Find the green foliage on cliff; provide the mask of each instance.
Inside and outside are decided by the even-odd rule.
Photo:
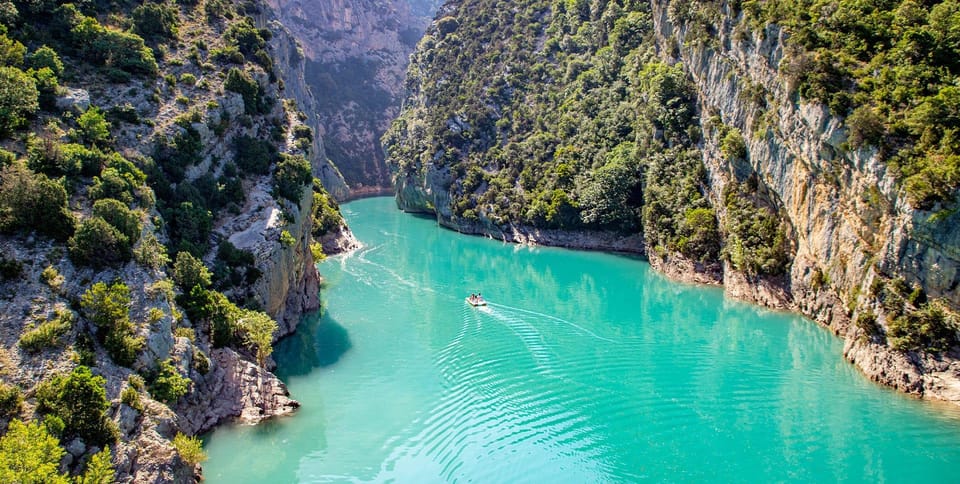
[[[293,155],[281,154],[273,175],[273,188],[276,197],[285,199],[291,202],[295,205],[299,204],[305,188],[312,182],[312,176],[311,167],[308,161],[301,155]]]
[[[170,358],[160,362],[156,374],[152,380],[149,387],[151,396],[156,400],[169,403],[173,403],[188,392],[190,388],[191,380],[187,377],[182,376],[176,366],[173,365]]]
[[[109,446],[91,457],[83,474],[76,479],[77,484],[114,484],[116,477],[116,473],[111,460],[112,456]]]
[[[735,268],[749,275],[782,275],[787,272],[791,258],[787,228],[754,175],[744,183],[732,182],[725,187],[723,196],[727,214],[725,228],[728,233],[728,237],[724,251],[724,256]]]
[[[59,312],[51,319],[47,320],[43,320],[35,326],[30,326],[22,333],[18,342],[18,346],[30,353],[36,353],[48,348],[52,348],[62,344],[61,338],[67,334],[72,328],[74,320],[74,316],[72,312],[64,310]]]
[[[0,230],[5,232],[34,230],[59,240],[65,240],[70,237],[74,230],[74,217],[67,207],[67,192],[61,184],[41,174],[36,174],[21,164],[16,162],[0,170]]]
[[[14,483],[38,483],[65,484],[70,482],[59,470],[60,459],[66,453],[59,445],[58,439],[47,431],[44,425],[34,422],[24,423],[19,420],[11,421],[6,433],[0,439],[0,481]]]
[[[681,65],[661,63],[655,52],[649,6],[646,2],[508,2],[493,0],[469,0],[453,4],[448,17],[438,22],[421,41],[408,74],[407,86],[413,94],[383,140],[399,184],[424,184],[427,174],[444,185],[429,190],[450,190],[450,212],[458,223],[478,223],[498,230],[516,224],[545,228],[613,231],[628,234],[642,231],[652,248],[716,264],[720,239],[716,217],[704,195],[705,175],[695,147],[700,138],[694,90]]]
[[[118,364],[124,366],[129,366],[134,362],[145,343],[143,338],[135,336],[135,328],[129,317],[131,301],[129,287],[121,281],[108,285],[102,282],[95,283],[82,295],[80,303],[84,316],[92,322],[98,329],[98,334],[105,347],[113,360]]]
[[[851,129],[851,146],[874,145],[902,183],[913,206],[929,209],[937,203],[953,199],[960,184],[960,144],[956,135],[960,127],[960,92],[956,84],[960,76],[960,2],[953,0],[938,2],[919,2],[915,0],[865,1],[792,0],[783,2],[739,2],[748,23],[758,27],[769,22],[779,24],[789,32],[791,49],[780,70],[797,86],[801,98],[827,103],[835,114],[848,117],[847,124]],[[714,2],[700,2],[701,8],[711,9]]]
[[[36,390],[37,411],[42,414],[51,415],[60,419],[64,425],[63,437],[68,440],[78,436],[90,445],[102,446],[115,442],[117,437],[116,425],[108,418],[107,414],[110,404],[106,397],[105,380],[102,376],[94,376],[86,366],[78,366],[68,374],[58,374],[41,383]]]
[[[200,464],[208,458],[202,447],[202,441],[196,437],[189,437],[179,432],[173,439],[173,444],[181,458],[192,465]]]

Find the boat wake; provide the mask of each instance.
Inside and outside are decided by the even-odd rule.
[[[492,309],[501,310],[508,313],[513,312],[538,317],[552,322],[569,326],[580,332],[596,339],[610,343],[617,343],[616,341],[599,335],[571,321],[541,312],[521,308],[502,304],[488,302],[488,306],[492,314]]]

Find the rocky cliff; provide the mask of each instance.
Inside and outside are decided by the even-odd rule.
[[[68,423],[41,427],[61,436],[65,457],[51,472],[80,475],[93,454],[109,446],[118,482],[186,482],[201,479],[201,466],[173,443],[178,434],[194,436],[228,420],[249,423],[292,413],[299,405],[269,370],[271,343],[295,330],[302,313],[318,308],[319,275],[314,265],[314,200],[330,191],[345,196],[347,187],[324,153],[312,92],[305,82],[304,59],[296,43],[262,4],[120,6],[110,10],[18,2],[2,19],[6,32],[31,45],[3,62],[22,66],[25,59],[43,59],[48,99],[27,104],[35,111],[0,136],[5,163],[0,178],[0,203],[5,214],[26,212],[18,193],[25,184],[43,187],[54,205],[40,213],[64,222],[54,237],[41,223],[3,222],[0,246],[4,271],[0,284],[0,389],[11,399],[0,415],[0,431],[13,419]],[[328,252],[354,243],[343,223],[335,223],[325,233]],[[84,379],[91,391],[65,405],[61,385],[68,378]],[[82,419],[100,421],[101,434],[92,434],[74,422],[84,402],[94,409]],[[341,220],[335,205],[324,205],[328,219]],[[29,88],[38,81],[24,77]]]
[[[942,298],[954,307],[960,306],[958,246],[960,227],[952,214],[938,221],[933,213],[912,208],[903,191],[873,147],[851,149],[848,144],[849,131],[842,117],[831,115],[826,104],[798,101],[781,68],[792,54],[787,31],[774,24],[751,30],[742,15],[724,4],[717,12],[716,33],[707,41],[693,39],[691,23],[671,14],[670,2],[653,2],[653,20],[660,52],[675,62],[681,62],[696,84],[701,112],[718,114],[724,123],[743,131],[747,146],[746,169],[758,174],[764,184],[772,189],[787,215],[797,247],[788,279],[774,287],[727,274],[724,282],[730,295],[772,306],[798,310],[828,327],[846,340],[845,355],[873,379],[902,390],[960,403],[960,364],[916,354],[903,354],[864,336],[864,330],[851,323],[864,313],[882,311],[869,295],[873,280],[901,277],[923,289],[928,296]],[[702,157],[709,173],[711,198],[720,201],[725,186],[739,168],[724,160],[717,137],[705,137]]]
[[[318,132],[326,145],[326,153],[341,171],[352,195],[359,196],[387,191],[390,187],[390,175],[385,165],[379,139],[397,112],[408,58],[439,3],[435,0],[420,1],[400,0],[381,1],[363,0],[320,1],[316,0],[270,0],[270,5],[278,19],[300,43],[305,64],[306,83],[318,94],[319,102],[310,114],[318,117],[321,128]],[[350,196],[339,190],[333,190],[325,183],[331,193],[340,201]]]
[[[952,174],[944,176],[951,195],[933,202],[926,184],[904,179],[911,162],[894,154],[905,146],[924,146],[892,121],[885,127],[868,107],[852,105],[864,89],[820,61],[831,54],[804,50],[828,41],[811,39],[802,15],[791,19],[793,29],[808,36],[795,41],[773,13],[728,2],[568,2],[550,6],[533,1],[514,3],[510,15],[503,15],[506,5],[494,0],[449,1],[413,55],[404,109],[384,139],[395,175],[399,208],[435,214],[443,226],[513,241],[644,252],[656,269],[683,280],[724,284],[728,295],[773,307],[801,311],[846,340],[844,354],[871,378],[906,392],[960,403],[957,325],[959,232]],[[837,24],[855,17],[817,11]],[[864,142],[864,119],[870,119],[872,142]]]

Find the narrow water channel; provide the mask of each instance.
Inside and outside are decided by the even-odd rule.
[[[374,482],[625,482],[643,480],[709,482],[751,481],[960,482],[960,412],[948,406],[916,400],[872,384],[841,358],[841,341],[809,320],[725,299],[720,289],[674,283],[652,271],[644,261],[618,255],[510,245],[440,229],[433,220],[400,213],[389,197],[348,202],[342,210],[365,248],[348,255],[329,258],[319,267],[326,280],[322,316],[310,318],[276,349],[279,372],[303,407],[296,415],[254,427],[236,426],[219,429],[207,438],[205,474],[209,483]],[[485,309],[465,305],[464,297],[479,290],[491,303]]]

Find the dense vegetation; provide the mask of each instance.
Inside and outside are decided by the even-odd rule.
[[[643,235],[649,257],[679,257],[716,270],[721,262],[750,279],[787,277],[795,249],[794,233],[777,195],[754,170],[747,141],[758,137],[764,121],[777,114],[769,88],[737,77],[744,90],[740,100],[769,112],[750,126],[728,126],[718,111],[697,107],[697,96],[682,64],[665,62],[694,47],[720,51],[736,44],[760,41],[778,25],[788,33],[779,72],[793,103],[822,103],[849,128],[843,151],[874,148],[914,208],[941,211],[930,223],[953,214],[960,180],[960,91],[957,87],[960,70],[960,2],[794,0],[785,2],[733,1],[669,2],[661,5],[676,29],[683,29],[685,46],[667,38],[656,52],[649,3],[631,0],[592,1],[582,0],[528,1],[462,0],[451,2],[421,41],[412,59],[406,85],[409,94],[401,113],[383,139],[402,204],[412,209],[436,212],[447,223],[472,231],[492,233],[541,228]],[[896,291],[882,292],[858,312],[859,290],[853,290],[848,309],[867,335],[900,351],[946,351],[957,343],[958,320],[950,306],[938,301],[917,302]],[[703,149],[722,158],[711,182],[725,187],[709,196]],[[816,288],[830,283],[822,270],[813,277]],[[731,32],[722,45],[720,31]]]
[[[722,232],[716,211],[705,195],[706,174],[696,145],[702,138],[693,89],[681,65],[663,63],[655,53],[649,4],[636,1],[505,2],[476,0],[455,3],[457,10],[438,21],[421,42],[406,80],[414,97],[384,139],[398,182],[422,183],[429,173],[449,170],[451,202],[450,210],[458,223],[501,228],[516,225],[550,228],[612,231],[626,234],[643,232],[650,252],[664,256],[675,254],[712,266],[719,263]],[[788,245],[751,247],[747,250],[788,252]],[[733,216],[751,218],[754,212],[736,211]],[[787,266],[778,264],[770,273],[782,274]]]
[[[280,96],[284,92],[267,49],[272,32],[255,27],[258,3],[215,0],[128,2],[17,0],[0,3],[0,238],[0,284],[6,298],[18,297],[17,291],[36,291],[23,297],[30,310],[0,316],[15,336],[12,347],[0,347],[0,433],[0,482],[113,482],[110,445],[139,436],[117,427],[107,409],[122,404],[141,414],[160,402],[172,405],[195,389],[194,381],[210,372],[212,348],[229,347],[263,367],[270,355],[277,322],[260,310],[251,289],[261,275],[254,252],[235,246],[213,234],[216,221],[240,214],[252,189],[266,187],[286,221],[291,221],[313,182],[310,163],[313,132]],[[27,368],[52,369],[32,386],[22,375],[6,373],[9,351]],[[202,460],[198,440],[182,436],[169,443],[191,465]],[[80,442],[87,454],[60,463],[65,447],[75,449]],[[155,351],[156,339],[175,347]],[[193,364],[184,366],[184,340]]]
[[[850,131],[850,148],[868,145],[876,147],[905,189],[911,204],[928,210],[938,203],[953,201],[960,183],[960,143],[956,134],[960,125],[960,91],[956,85],[960,74],[960,2],[953,0],[938,2],[883,0],[831,1],[822,0],[792,0],[773,2],[729,2],[734,9],[743,9],[743,30],[757,30],[769,23],[776,23],[790,32],[788,56],[781,65],[781,70],[803,100],[827,103],[834,114],[845,117]],[[706,27],[718,17],[719,2],[709,1],[673,8],[674,18],[701,23]]]

